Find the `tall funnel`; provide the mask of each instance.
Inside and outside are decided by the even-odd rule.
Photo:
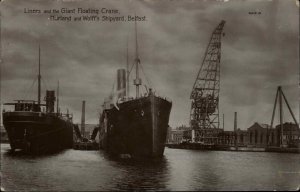
[[[125,96],[126,94],[126,70],[124,69],[118,69],[117,72],[117,87],[118,97],[121,98]]]
[[[52,113],[54,112],[54,108],[55,98],[56,100],[55,96],[55,92],[51,90],[52,91],[47,90],[46,93],[46,98],[45,96],[46,104],[46,110],[48,113]]]
[[[237,130],[237,112],[235,112],[234,115],[234,132],[238,131]]]
[[[237,148],[237,112],[235,112],[234,115],[234,143]]]
[[[84,138],[85,134],[85,101],[82,101],[82,109],[81,124],[81,134]]]

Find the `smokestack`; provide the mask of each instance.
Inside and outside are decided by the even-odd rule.
[[[235,112],[234,115],[234,132],[238,131],[237,130],[237,112]]]
[[[223,112],[223,132],[225,128],[225,126],[224,121],[225,123],[225,116]]]
[[[52,91],[47,90],[46,93],[46,98],[45,96],[46,104],[46,109],[47,113],[53,113],[54,111],[54,103],[56,98],[55,97],[55,91],[50,90]]]
[[[117,90],[119,94],[118,95],[119,98],[121,98],[125,96],[126,94],[126,70],[124,69],[118,69],[117,72]]]
[[[234,115],[234,142],[236,148],[237,146],[237,112],[235,112]]]
[[[81,124],[81,134],[84,138],[85,134],[85,101],[82,101],[82,109]]]

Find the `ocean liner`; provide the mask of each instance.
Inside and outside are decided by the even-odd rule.
[[[73,129],[72,116],[68,114],[63,114],[59,112],[58,98],[57,101],[57,111],[54,113],[54,107],[56,98],[55,95],[55,91],[51,90],[46,90],[45,103],[41,103],[41,85],[40,62],[40,47],[39,50],[39,63],[38,86],[38,101],[30,100],[16,100],[12,103],[6,103],[3,105],[11,105],[15,109],[11,111],[3,111],[3,123],[8,135],[9,140],[12,152],[19,149],[27,153],[36,154],[54,152],[68,148],[72,148],[73,144]]]
[[[123,157],[140,158],[159,158],[163,156],[168,127],[169,117],[172,105],[171,101],[165,98],[157,96],[155,92],[150,87],[144,95],[140,95],[139,87],[142,85],[142,81],[139,75],[139,70],[140,60],[138,55],[137,32],[137,28],[135,23],[136,52],[134,66],[135,64],[136,75],[134,80],[134,84],[136,88],[136,94],[135,98],[129,96],[129,76],[130,74],[128,64],[128,47],[127,50],[127,72],[124,68],[117,71],[117,89],[103,105],[103,110],[100,119],[100,129],[99,133],[100,149],[103,149],[110,154]]]

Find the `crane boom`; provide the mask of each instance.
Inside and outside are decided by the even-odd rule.
[[[221,40],[223,28],[225,24],[225,20],[222,20],[212,33],[209,43],[206,49],[202,64],[198,73],[191,93],[190,98],[192,100],[190,116],[190,124],[191,128],[195,131],[195,138],[192,138],[193,141],[198,142],[202,142],[213,143],[216,138],[216,134],[219,130],[219,102],[220,80],[220,70],[221,48]]]

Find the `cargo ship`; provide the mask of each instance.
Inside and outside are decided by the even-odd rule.
[[[46,90],[45,103],[41,103],[41,84],[40,61],[40,47],[39,50],[39,63],[38,86],[38,101],[30,100],[15,100],[15,102],[3,104],[12,106],[12,111],[7,111],[3,110],[3,124],[8,135],[11,150],[14,151],[19,149],[27,153],[36,154],[54,152],[73,147],[73,129],[72,116],[68,114],[63,114],[59,112],[58,99],[57,102],[57,112],[54,111],[54,107],[56,98],[54,90]]]
[[[123,69],[119,69],[117,72],[117,82],[116,91],[104,102],[102,114],[100,116],[100,121],[99,142],[100,148],[115,156],[133,158],[162,158],[164,151],[169,121],[169,117],[171,110],[172,102],[166,98],[160,97],[150,88],[146,88],[146,93],[141,96],[139,88],[142,84],[142,80],[139,76],[139,72],[140,60],[138,55],[137,34],[137,28],[135,23],[136,44],[135,63],[134,61],[136,75],[134,81],[134,85],[136,89],[136,97],[129,97],[129,75],[130,75],[128,63],[128,47],[127,50],[127,70]]]

